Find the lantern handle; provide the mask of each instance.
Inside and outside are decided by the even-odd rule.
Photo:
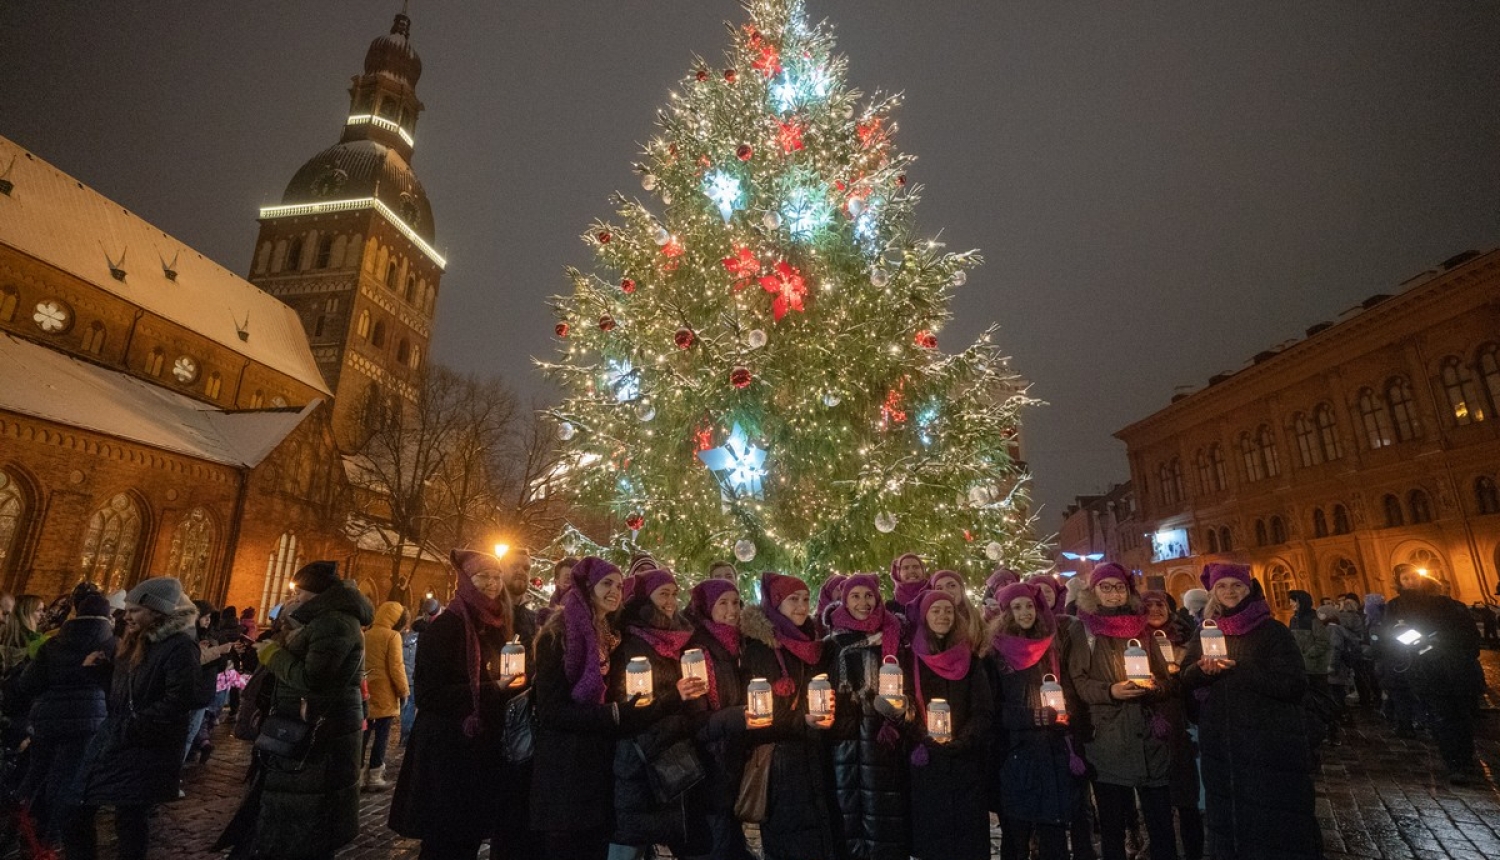
[[[893,655],[886,655],[882,661],[882,665],[898,665],[898,659]]]
[[[1139,649],[1143,646],[1139,639],[1132,638],[1127,641],[1127,647],[1134,647]]]
[[[1158,637],[1164,639],[1168,638],[1168,634],[1163,629],[1158,629],[1153,632],[1153,637]]]
[[[1042,680],[1043,684],[1050,683],[1058,683],[1058,678],[1054,674],[1048,673],[1044,675]],[[1050,681],[1047,679],[1051,679]]]
[[[1201,623],[1204,629],[1218,629],[1218,625],[1215,619],[1207,619]]]

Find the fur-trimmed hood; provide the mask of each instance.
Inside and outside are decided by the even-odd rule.
[[[744,607],[741,612],[740,625],[743,636],[748,640],[758,641],[774,649],[781,647],[776,638],[773,625],[761,606],[752,604]]]
[[[186,633],[195,637],[195,632],[196,621],[199,615],[199,610],[191,601],[184,598],[177,605],[173,612],[166,616],[162,623],[158,625],[147,634],[148,640],[154,643],[160,642],[173,635],[180,633]]]

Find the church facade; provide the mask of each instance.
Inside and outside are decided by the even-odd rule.
[[[152,575],[178,575],[194,596],[264,612],[284,595],[295,568],[315,558],[337,559],[371,598],[385,598],[392,559],[357,516],[344,456],[358,445],[359,412],[370,398],[409,400],[430,345],[432,316],[444,260],[434,249],[432,210],[410,166],[421,63],[408,41],[410,20],[400,14],[389,34],[374,41],[351,91],[351,109],[340,143],[314,156],[293,176],[280,205],[264,208],[247,281],[13,142],[0,137],[0,590],[51,597],[85,578],[112,592]],[[447,590],[441,563],[412,549],[413,593]]]

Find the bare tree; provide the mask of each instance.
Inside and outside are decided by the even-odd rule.
[[[539,403],[533,402],[532,408],[519,417],[508,436],[505,445],[495,450],[491,471],[501,520],[518,541],[529,547],[542,547],[552,541],[562,529],[572,505],[572,498],[560,480],[560,454],[553,421],[543,412]]]

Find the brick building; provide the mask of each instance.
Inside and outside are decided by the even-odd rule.
[[[1086,575],[1094,566],[1107,560],[1116,562],[1138,572],[1143,572],[1150,560],[1150,543],[1145,539],[1132,484],[1128,482],[1113,485],[1107,493],[1077,497],[1063,512],[1063,522],[1057,534],[1053,556],[1056,569],[1063,575]],[[1162,588],[1165,584],[1158,580],[1148,580],[1148,588]]]
[[[1412,562],[1466,603],[1494,595],[1500,551],[1500,251],[1462,254],[1405,282],[1395,293],[1375,295],[1329,322],[1310,327],[1305,337],[1259,353],[1239,371],[1215,375],[1204,389],[1175,397],[1169,406],[1117,432],[1127,449],[1144,530],[1154,536],[1147,574],[1161,576],[1174,594],[1190,587],[1203,563],[1221,558],[1249,562],[1279,612],[1289,611],[1288,590],[1301,588],[1317,596],[1348,592],[1393,594],[1392,566]]]
[[[0,137],[0,589],[52,596],[85,577],[112,591],[151,575],[177,575],[194,595],[263,611],[280,600],[296,567],[316,557],[340,560],[369,596],[383,598],[390,583],[390,556],[366,519],[350,516],[357,503],[342,454],[355,445],[353,416],[373,383],[382,397],[409,399],[428,341],[442,259],[433,249],[432,210],[410,167],[420,61],[408,42],[410,20],[400,14],[391,33],[372,42],[351,93],[352,108],[342,143],[317,155],[297,172],[280,205],[263,211],[250,283],[9,140]],[[412,548],[413,592],[448,592],[444,566]]]

